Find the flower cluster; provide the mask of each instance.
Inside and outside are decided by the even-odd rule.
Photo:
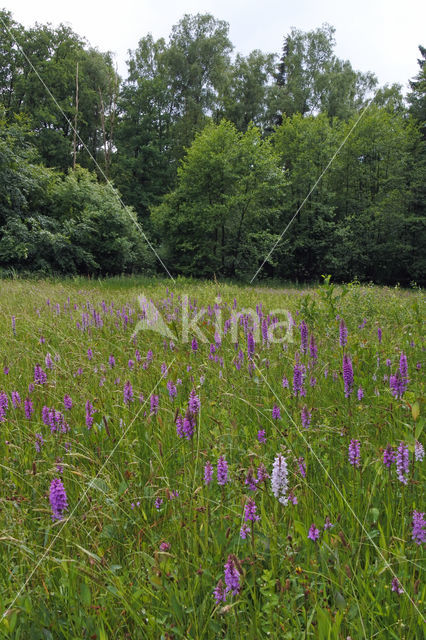
[[[49,498],[52,511],[52,520],[62,519],[64,511],[67,510],[68,506],[67,495],[63,484],[60,478],[56,478],[52,480],[50,487],[50,494]]]
[[[288,503],[287,493],[288,489],[288,469],[286,460],[284,456],[279,454],[275,457],[271,479],[271,484],[273,495],[278,499],[280,503],[286,506]]]

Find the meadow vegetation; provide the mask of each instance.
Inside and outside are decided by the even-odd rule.
[[[422,638],[425,586],[421,573],[425,535],[423,492],[424,484],[422,293],[416,286],[409,290],[352,284],[337,288],[327,277],[319,287],[250,287],[212,282],[131,278],[76,280],[1,281],[0,318],[0,549],[0,637],[27,640],[127,639],[314,638],[337,640],[349,638],[407,639]],[[164,321],[162,333],[146,327],[153,306]],[[189,313],[188,332],[182,331]]]

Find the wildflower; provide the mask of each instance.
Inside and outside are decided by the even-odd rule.
[[[193,415],[187,411],[183,420],[182,428],[182,432],[186,439],[189,440],[191,439],[195,430],[196,424],[195,419]]]
[[[377,329],[377,333],[379,345],[382,341],[382,330],[379,326]]]
[[[254,500],[253,499],[249,499],[245,506],[244,513],[244,518],[245,522],[251,521],[254,522],[259,520],[260,516],[256,514],[256,508],[257,508]]]
[[[396,375],[391,375],[389,378],[389,385],[391,392],[392,395],[396,398],[401,397],[401,384],[400,375],[398,371]]]
[[[304,428],[308,428],[311,422],[311,412],[306,408],[308,407],[304,406],[301,411],[301,419],[302,425]]]
[[[275,403],[272,409],[272,418],[276,420],[278,420],[281,418],[280,409]]]
[[[313,334],[311,334],[311,336],[309,346],[309,352],[312,360],[314,363],[317,359],[318,355],[318,351]]]
[[[259,444],[260,443],[265,443],[266,441],[266,431],[263,429],[259,430],[258,430],[257,436]]]
[[[16,391],[12,391],[11,395],[13,407],[16,409],[17,407],[21,405],[21,399],[19,393]]]
[[[241,588],[240,583],[240,574],[235,563],[236,557],[229,554],[227,562],[224,566],[225,571],[225,575],[226,593],[230,592],[234,595],[238,594]]]
[[[269,477],[269,476],[263,463],[260,463],[260,464],[257,471],[257,477],[256,484],[266,481]]]
[[[306,476],[306,466],[305,461],[303,457],[299,457],[297,462],[298,462],[299,471],[303,478],[307,477]]]
[[[25,400],[24,405],[26,417],[27,419],[31,419],[31,417],[34,412],[33,404],[31,400],[27,397]]]
[[[226,460],[222,455],[218,460],[217,467],[217,480],[219,485],[224,486],[228,481],[228,464]]]
[[[198,349],[198,343],[195,337],[192,340],[191,345],[192,351],[195,353]]]
[[[173,400],[177,395],[177,389],[173,381],[169,380],[167,383],[167,388],[169,395],[169,397]]]
[[[130,381],[127,381],[124,386],[123,392],[123,396],[124,404],[130,404],[131,401],[132,403],[133,397],[133,389],[131,384]]]
[[[205,466],[204,469],[204,482],[207,487],[210,483],[211,483],[213,475],[213,468],[212,464],[208,461]]]
[[[324,530],[327,530],[333,527],[334,526],[330,521],[330,519],[327,515],[324,526]]]
[[[343,318],[340,322],[339,329],[339,338],[340,346],[343,347],[347,344],[347,339],[348,333],[347,328],[345,324]]]
[[[200,400],[196,393],[195,389],[193,389],[190,394],[188,405],[189,411],[194,415],[198,414],[201,405],[200,404]]]
[[[408,368],[406,355],[402,352],[401,352],[399,368],[399,370],[401,377],[401,397],[407,388],[409,380],[408,377]]]
[[[407,484],[408,480],[407,476],[409,471],[409,455],[408,448],[404,442],[400,442],[400,444],[397,450],[396,461],[396,466],[398,478],[402,484]]]
[[[364,396],[364,393],[362,387],[359,387],[358,390],[357,395],[358,401],[361,401]]]
[[[47,376],[46,374],[39,364],[37,364],[34,368],[34,383],[39,384],[45,384],[47,381]]]
[[[89,361],[91,361],[93,356],[93,353],[91,348],[88,348],[87,353],[87,357]]]
[[[16,336],[16,321],[15,316],[12,316],[11,320],[12,324],[12,331],[15,336]]]
[[[129,359],[128,363],[128,367],[131,371],[134,368],[135,362],[131,359]]]
[[[35,448],[38,454],[39,452],[40,454],[41,449],[44,444],[44,440],[42,434],[40,433],[36,433],[35,436]]]
[[[163,503],[163,499],[159,497],[157,497],[154,504],[156,509],[159,510],[160,510],[161,506]]]
[[[115,359],[113,355],[110,355],[109,358],[108,363],[109,361],[110,368],[114,368],[115,364]]]
[[[392,580],[391,586],[391,590],[399,595],[403,593],[404,591],[397,577],[394,577]]]
[[[52,520],[58,519],[62,519],[64,511],[68,509],[68,505],[66,492],[63,484],[60,478],[56,478],[52,480],[50,487],[50,503],[52,510]]]
[[[423,445],[418,441],[416,439],[415,444],[415,449],[414,451],[415,461],[423,461],[424,457],[425,454]]]
[[[414,510],[412,520],[412,539],[415,543],[419,545],[422,543],[426,542],[426,521],[424,517],[425,513]]]
[[[288,489],[288,470],[286,461],[284,455],[278,454],[274,461],[271,479],[272,492],[279,502],[285,506],[287,505],[288,501],[286,494]]]
[[[343,376],[345,393],[345,397],[348,398],[352,392],[353,388],[353,383],[354,379],[352,365],[350,358],[346,353],[343,358]]]
[[[393,448],[389,445],[388,445],[385,449],[383,453],[383,463],[388,469],[392,465],[395,460],[395,453]]]
[[[162,542],[159,547],[161,551],[169,551],[170,547],[171,547],[170,543],[166,542]]]
[[[256,491],[257,487],[257,480],[254,476],[253,473],[253,469],[249,468],[245,481],[245,485],[247,485],[251,491]]]
[[[224,585],[222,580],[220,579],[216,587],[213,592],[213,594],[216,600],[216,604],[218,604],[223,601],[224,603],[226,600],[226,593]]]
[[[65,409],[70,410],[72,407],[72,400],[70,396],[66,394],[64,397],[64,405]]]
[[[255,350],[255,343],[253,335],[250,331],[247,336],[247,354],[249,358],[252,358],[254,354]]]
[[[176,422],[176,428],[177,434],[179,438],[183,438],[185,434],[184,435],[183,424],[183,419],[181,415],[179,413],[176,417],[175,424]]]
[[[3,422],[5,419],[6,411],[8,407],[9,401],[8,402],[8,397],[4,391],[0,391],[0,422]]]
[[[303,372],[297,361],[294,366],[293,377],[293,391],[295,398],[299,393],[300,397],[305,395],[303,387]]]
[[[296,495],[294,493],[292,489],[289,494],[288,499],[294,506],[298,504],[298,500]]]
[[[150,406],[151,414],[157,415],[159,406],[159,396],[157,395],[152,394],[150,398]]]
[[[356,467],[359,467],[360,459],[360,443],[357,439],[352,439],[349,445],[348,454],[349,463]]]
[[[243,524],[241,528],[240,529],[240,536],[242,539],[246,539],[248,534],[250,534],[251,530],[251,529],[247,524]]]
[[[318,528],[316,528],[315,524],[312,524],[310,528],[309,527],[308,538],[315,542],[316,541],[319,539],[319,535],[320,533]]]
[[[268,323],[265,317],[264,319],[263,317],[261,329],[262,331],[262,338],[263,344],[268,344]]]
[[[86,413],[86,425],[88,429],[92,429],[94,419],[92,417],[95,411],[94,410],[92,403],[88,400],[89,401],[86,401],[85,409]]]
[[[286,376],[283,376],[282,383],[282,387],[285,388],[289,388],[289,382]]]
[[[308,349],[308,328],[304,320],[303,320],[300,325],[299,327],[301,336],[301,352],[302,354],[306,354]]]

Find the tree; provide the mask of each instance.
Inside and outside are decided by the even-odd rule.
[[[222,94],[222,107],[217,110],[216,119],[222,117],[234,123],[240,131],[246,131],[251,121],[264,131],[267,122],[267,111],[269,95],[271,88],[271,80],[273,76],[275,56],[271,54],[265,54],[258,50],[254,50],[247,57],[237,54],[235,61],[229,68],[228,80]]]
[[[163,39],[155,40],[149,35],[140,40],[138,47],[131,55],[128,62],[129,74],[122,87],[118,105],[119,115],[116,131],[116,143],[117,151],[113,159],[112,173],[126,202],[135,207],[140,217],[147,218],[149,207],[159,204],[161,198],[174,183],[176,172],[176,163],[173,157],[173,127],[177,116],[170,84],[169,70],[166,65],[165,57],[166,45]]]
[[[79,64],[79,108],[78,133],[94,158],[103,161],[102,103],[106,106],[103,111],[108,116],[114,103],[117,81],[110,53],[101,53],[88,47],[86,42],[66,26],[62,25],[55,29],[48,25],[37,25],[27,30],[13,21],[10,16],[1,14],[10,31],[4,31],[0,49],[0,60],[6,62],[0,75],[0,98],[5,108],[8,121],[13,122],[15,114],[25,114],[31,129],[37,133],[34,143],[40,152],[42,160],[46,165],[64,170],[72,165],[72,125],[75,113],[74,101],[77,63]],[[83,146],[79,144],[78,162],[94,168],[93,162]],[[54,97],[49,96],[46,86]]]
[[[174,132],[174,152],[177,159],[183,157],[184,149],[190,145],[196,132],[201,130],[207,122],[207,118],[217,109],[226,81],[226,76],[230,62],[230,56],[233,46],[228,37],[229,25],[224,21],[215,19],[211,14],[200,14],[192,15],[186,14],[172,29],[169,44],[165,53],[166,64],[171,82],[170,86],[178,116]]]
[[[421,57],[418,62],[420,70],[415,78],[409,82],[411,90],[407,97],[410,106],[409,109],[410,113],[420,124],[425,141],[426,139],[426,48],[420,45],[419,46]]]
[[[317,277],[318,273],[327,272],[326,266],[330,260],[336,224],[333,197],[328,181],[329,173],[325,170],[342,137],[342,123],[336,119],[332,121],[324,114],[303,117],[300,113],[289,117],[284,117],[282,124],[276,130],[271,140],[283,166],[286,170],[289,182],[285,200],[283,201],[279,224],[281,234],[295,215],[296,216],[274,252],[273,258],[275,265],[274,274],[287,279],[311,280]]]
[[[119,102],[120,115],[116,131],[117,156],[114,160],[113,175],[120,190],[128,203],[134,206],[142,218],[146,220],[150,207],[158,204],[163,195],[174,186],[178,163],[197,132],[205,126],[211,114],[217,111],[224,90],[232,46],[228,38],[228,26],[226,22],[217,20],[208,14],[197,16],[186,15],[173,27],[168,44],[162,39],[155,41],[150,34],[140,40],[137,50],[132,53],[128,62],[129,75],[122,89]]]
[[[275,238],[273,230],[285,184],[285,178],[270,143],[262,141],[259,130],[251,125],[246,133],[238,132],[234,124],[224,121],[217,125],[211,123],[196,137],[178,171],[178,180],[176,189],[164,198],[163,203],[152,212],[152,217],[168,257],[178,270],[186,275],[211,276],[215,273],[227,276],[241,276],[252,269],[254,260],[258,260]]]
[[[321,111],[327,113],[331,117],[347,118],[364,103],[367,95],[377,85],[377,80],[373,73],[363,73],[354,71],[349,61],[340,60],[333,53],[335,45],[334,34],[335,28],[325,23],[321,28],[306,33],[294,28],[285,38],[282,55],[276,75],[276,87],[270,109],[275,115],[275,122],[280,124],[283,114],[290,116],[296,113],[307,114],[314,114]]]

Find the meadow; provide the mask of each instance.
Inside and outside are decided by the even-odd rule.
[[[329,277],[315,287],[247,287],[222,283],[125,278],[98,280],[77,279],[58,281],[1,280],[0,284],[0,637],[27,640],[254,639],[411,639],[424,637],[424,475],[422,291],[359,285],[334,286]]]

